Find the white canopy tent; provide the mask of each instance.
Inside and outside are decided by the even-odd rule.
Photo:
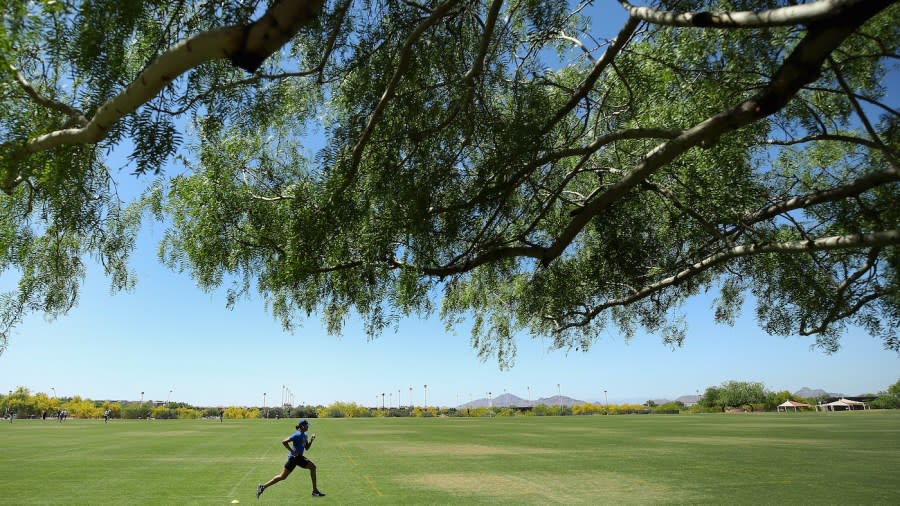
[[[777,411],[785,411],[785,413],[788,409],[792,409],[797,412],[800,408],[812,408],[809,404],[804,403],[790,400],[786,400],[785,402],[777,406]]]
[[[855,410],[864,409],[868,409],[868,406],[863,402],[851,400],[851,399],[842,398],[829,403],[817,405],[815,410],[832,411]]]

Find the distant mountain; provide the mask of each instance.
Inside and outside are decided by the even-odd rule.
[[[552,406],[562,405],[565,406],[572,406],[578,404],[584,404],[584,401],[560,395],[545,398],[541,398],[530,402],[513,394],[505,393],[492,398],[485,397],[460,405],[459,408],[500,407],[527,407],[542,404]]]
[[[811,389],[807,387],[804,387],[799,390],[793,393],[794,396],[812,399],[813,398],[843,397],[845,395],[841,393],[830,393],[821,389]]]
[[[506,393],[497,396],[497,397],[490,399],[493,406],[498,407],[512,407],[525,406],[529,405],[527,400],[525,400],[515,395]]]
[[[535,405],[542,404],[550,406],[554,406],[561,405],[570,407],[579,404],[584,404],[586,401],[575,399],[570,397],[557,395],[555,396],[544,398],[539,399],[534,402]]]

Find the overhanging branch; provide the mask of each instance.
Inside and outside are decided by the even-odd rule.
[[[16,75],[16,80],[24,91],[35,102],[43,106],[60,112],[70,117],[74,124],[81,126],[85,126],[88,121],[82,112],[64,103],[40,95],[37,91],[18,69],[13,69]]]
[[[859,194],[881,185],[900,182],[900,170],[893,168],[881,171],[873,172],[860,177],[844,185],[796,197],[771,205],[745,217],[741,222],[742,226],[759,222],[790,211],[828,202],[832,202]]]
[[[856,234],[826,237],[809,241],[795,241],[776,243],[767,243],[736,246],[703,259],[676,274],[649,285],[628,296],[610,300],[597,306],[587,313],[581,321],[562,326],[559,330],[586,325],[601,312],[615,306],[623,306],[645,298],[664,289],[680,284],[724,262],[737,258],[770,253],[788,253],[793,254],[817,251],[827,251],[864,248],[877,248],[900,244],[900,228],[867,234]]]
[[[353,171],[357,167],[361,159],[363,151],[377,124],[381,118],[390,100],[394,97],[397,88],[409,65],[413,45],[420,39],[424,32],[440,20],[458,0],[448,0],[432,11],[430,16],[420,23],[410,34],[405,41],[400,52],[398,63],[390,82],[383,92],[357,142],[353,148],[351,154]]]
[[[27,141],[18,156],[24,156],[68,144],[90,144],[100,142],[116,122],[153,98],[176,78],[193,68],[216,59],[228,59],[241,68],[253,71],[270,55],[277,50],[304,26],[312,21],[317,15],[324,0],[282,0],[274,4],[259,20],[248,26],[232,26],[199,34],[176,44],[146,67],[140,75],[120,93],[103,104],[90,120],[78,127],[60,130],[37,136]],[[9,193],[23,178],[10,175],[2,188]]]
[[[715,13],[711,12],[681,13],[662,11],[648,7],[637,7],[624,0],[620,0],[620,4],[624,7],[630,16],[653,24],[680,27],[743,28],[756,28],[780,26],[793,26],[799,24],[808,24],[837,15],[844,9],[870,0],[822,0],[808,4],[796,5],[759,11],[742,11]]]

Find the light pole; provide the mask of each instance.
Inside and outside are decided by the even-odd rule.
[[[386,409],[385,408],[385,405],[384,400],[385,394],[384,391],[381,395],[382,399],[382,410]]]
[[[561,405],[561,401],[562,403],[561,396],[560,385],[558,382],[557,386],[558,390],[558,396],[557,396],[559,412],[560,416],[562,414]]]
[[[411,410],[413,406],[412,393],[412,386],[410,386],[409,389],[409,409]]]
[[[391,406],[392,406],[393,400],[392,402],[393,393],[391,392],[388,393],[389,399],[388,405]]]
[[[402,408],[401,407],[401,391],[398,387],[398,409]]]
[[[531,405],[531,393],[530,386],[527,386],[528,396],[528,401],[530,407]]]
[[[608,414],[608,401],[607,390],[604,389],[605,403],[606,405],[605,414]]]
[[[491,408],[493,407],[492,402],[492,397],[491,399],[492,393],[490,391],[486,393],[488,393],[489,401],[489,408]]]
[[[424,406],[427,410],[428,405],[427,400],[427,384],[425,384],[423,388],[424,388]]]
[[[171,388],[168,393],[166,404],[167,407],[170,401],[171,395],[173,391]]]
[[[54,398],[58,397],[57,396],[57,395],[54,387],[51,387],[52,392],[53,390]]]
[[[263,409],[265,413],[264,418],[267,418],[266,405],[266,394],[264,391],[263,396]]]

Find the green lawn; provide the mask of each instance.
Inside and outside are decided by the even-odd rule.
[[[323,499],[312,498],[308,472],[298,468],[290,478],[268,490],[257,503],[410,504],[653,504],[657,503],[758,504],[900,504],[900,411],[887,412],[709,415],[653,415],[471,419],[313,419],[311,429],[319,438],[307,455],[319,465],[319,488],[329,495]],[[254,487],[280,471],[286,455],[279,442],[293,431],[293,420],[219,421],[69,421],[65,423],[19,420],[0,424],[0,504],[210,504],[255,504]]]

